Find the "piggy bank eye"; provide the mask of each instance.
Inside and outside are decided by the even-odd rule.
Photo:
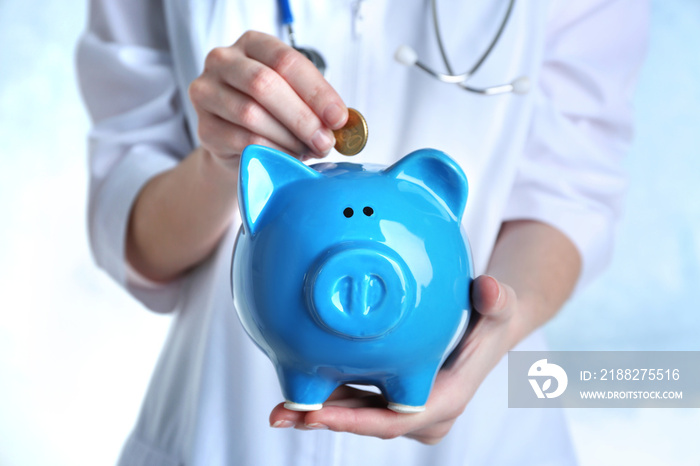
[[[349,218],[353,216],[354,212],[352,208],[348,207],[344,209],[343,213],[346,218]]]
[[[371,207],[367,206],[363,208],[363,212],[366,216],[370,217],[369,216],[373,215],[374,211]]]

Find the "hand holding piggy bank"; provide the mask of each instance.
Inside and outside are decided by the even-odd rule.
[[[463,335],[470,315],[469,287],[473,276],[470,248],[460,225],[468,194],[467,178],[457,164],[444,154],[431,148],[413,152],[388,168],[350,163],[321,163],[310,167],[278,151],[260,146],[248,146],[242,154],[239,175],[239,205],[243,224],[237,239],[232,262],[232,286],[235,306],[246,331],[275,365],[288,409],[303,411],[318,410],[337,386],[350,383],[376,385],[383,393],[390,409],[402,413],[422,412],[439,368]]]

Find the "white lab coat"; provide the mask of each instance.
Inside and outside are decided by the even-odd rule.
[[[432,448],[404,438],[387,441],[344,434],[268,428],[268,413],[281,397],[273,367],[243,332],[233,309],[228,278],[236,221],[212,257],[183,279],[162,286],[149,283],[130,270],[124,260],[124,240],[129,211],[137,193],[151,177],[174,166],[196,146],[197,120],[185,89],[200,74],[206,54],[212,47],[232,44],[245,30],[256,29],[283,37],[275,0],[174,0],[92,0],[89,25],[78,46],[78,68],[82,93],[95,124],[90,134],[90,174],[89,231],[95,261],[151,310],[174,313],[171,331],[154,374],[139,420],[122,453],[121,465],[360,465],[563,465],[576,463],[565,423],[559,410],[508,410],[505,361],[492,371],[448,436]],[[441,67],[427,3],[396,0],[292,0],[298,43],[318,49],[327,59],[330,81],[348,105],[361,109],[368,121],[371,135],[366,149],[352,161],[388,164],[416,148],[433,147],[444,151],[460,162],[469,179],[470,191],[464,221],[472,246],[477,275],[485,270],[500,224],[506,219],[536,219],[554,225],[570,237],[583,256],[583,284],[603,269],[608,259],[625,184],[621,161],[631,137],[630,93],[646,47],[648,4],[641,0],[536,0],[518,3],[503,38],[470,84],[487,87],[527,74],[534,85],[528,96],[476,96],[398,64],[391,58],[399,44],[413,45],[423,61]],[[493,36],[503,14],[506,1],[438,1],[446,49],[458,73],[471,66]],[[537,332],[519,345],[519,349],[544,349],[542,337]]]

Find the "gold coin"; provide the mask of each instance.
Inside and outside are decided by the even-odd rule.
[[[347,122],[343,128],[334,131],[334,135],[336,140],[335,149],[340,153],[347,156],[357,155],[365,146],[368,138],[368,128],[367,123],[363,116],[355,109],[348,108],[349,116]]]

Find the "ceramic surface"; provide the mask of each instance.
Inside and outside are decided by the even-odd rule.
[[[261,146],[250,146],[242,153],[239,177],[239,204],[243,224],[237,239],[232,262],[232,286],[235,306],[246,331],[275,364],[288,409],[317,410],[337,386],[347,383],[371,384],[379,387],[395,412],[416,412],[423,409],[440,366],[463,334],[470,314],[469,288],[473,275],[470,248],[460,223],[468,195],[467,179],[458,165],[443,153],[429,148],[413,152],[390,167],[345,163],[322,163],[309,167],[286,154]]]

